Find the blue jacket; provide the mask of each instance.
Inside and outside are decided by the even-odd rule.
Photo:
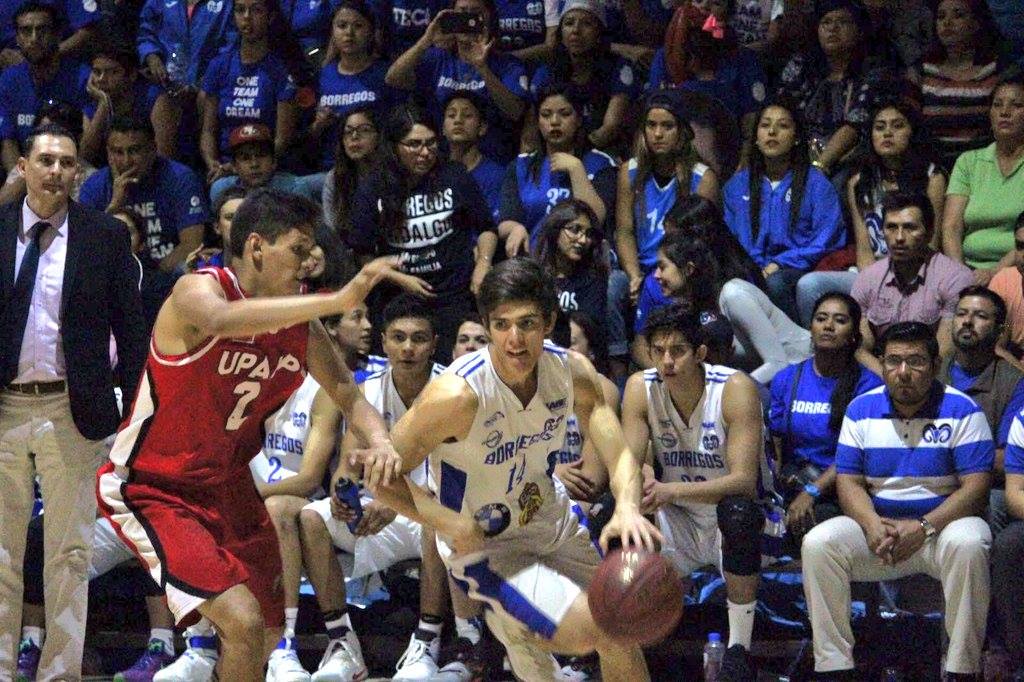
[[[154,53],[160,55],[172,79],[198,86],[208,65],[219,52],[236,41],[236,31],[232,18],[233,0],[207,0],[196,5],[190,21],[186,14],[186,0],[147,0],[141,11],[137,43],[139,58],[144,63],[147,56]],[[174,69],[180,69],[184,76],[177,76]]]
[[[793,173],[788,173],[774,190],[767,178],[762,178],[760,218],[760,228],[755,240],[750,223],[749,169],[740,170],[727,182],[723,190],[725,219],[730,229],[756,263],[763,268],[773,262],[780,266],[805,271],[811,270],[823,256],[846,246],[846,233],[838,194],[827,177],[813,166],[809,171],[796,227],[790,225],[790,189]]]

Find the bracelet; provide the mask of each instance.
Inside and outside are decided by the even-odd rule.
[[[813,483],[808,483],[804,485],[804,491],[813,498],[816,499],[820,498],[821,493],[820,489]]]

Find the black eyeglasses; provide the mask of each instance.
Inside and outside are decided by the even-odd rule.
[[[411,140],[398,142],[408,150],[415,153],[426,149],[430,151],[434,151],[438,148],[439,140],[435,137],[427,140]]]

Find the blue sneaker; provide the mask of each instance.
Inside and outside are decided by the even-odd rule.
[[[173,652],[167,650],[164,642],[157,640],[151,640],[147,648],[137,661],[129,669],[116,673],[113,678],[114,682],[152,682],[155,673],[171,663],[174,659]]]
[[[41,649],[31,640],[25,639],[20,642],[16,675],[15,682],[32,682],[36,679],[36,675],[41,657]]]

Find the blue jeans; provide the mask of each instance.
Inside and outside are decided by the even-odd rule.
[[[857,273],[846,271],[819,271],[808,273],[799,279],[796,286],[796,305],[799,317],[794,319],[798,320],[801,325],[809,328],[814,305],[818,298],[826,293],[833,292],[850,293]]]
[[[792,268],[783,267],[766,278],[767,292],[768,296],[774,305],[783,311],[793,321],[798,321],[795,290],[798,280],[804,275],[803,271]]]
[[[629,356],[629,346],[625,319],[629,303],[629,278],[623,270],[613,268],[609,273],[607,292],[606,320],[605,320],[607,345],[609,357]]]

